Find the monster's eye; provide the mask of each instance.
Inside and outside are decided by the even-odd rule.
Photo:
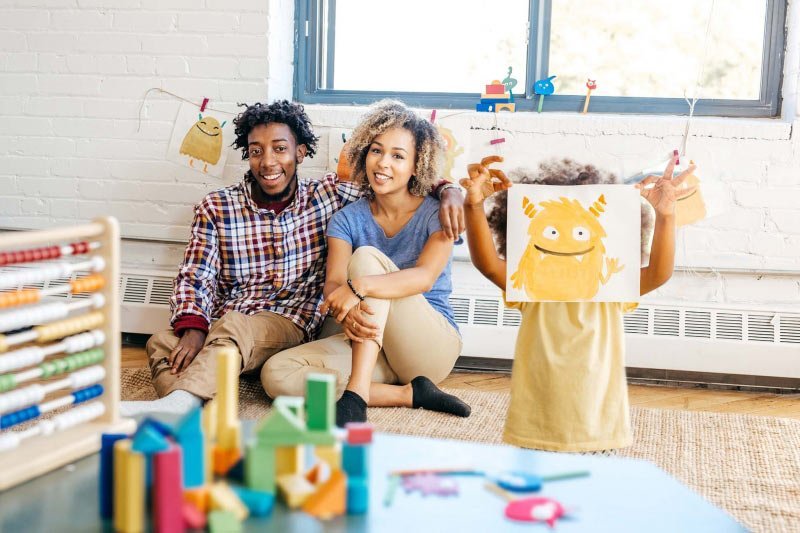
[[[546,226],[548,227],[545,227],[542,234],[544,238],[552,240],[554,240],[558,239],[559,235],[558,231],[555,227],[551,226]]]
[[[590,236],[589,230],[583,227],[579,226],[573,229],[572,234],[573,239],[577,241],[585,241],[589,240]]]

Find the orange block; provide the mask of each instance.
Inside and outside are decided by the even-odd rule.
[[[204,514],[208,512],[210,505],[209,489],[204,486],[200,488],[189,490],[184,490],[183,497],[184,502],[188,502]]]
[[[321,519],[326,520],[338,515],[342,515],[346,512],[347,480],[345,474],[340,470],[336,470],[331,473],[331,477],[323,484],[319,488],[316,492],[307,498],[302,507],[303,511],[311,515]]]
[[[218,475],[225,475],[238,461],[241,457],[241,451],[237,448],[222,448],[214,445],[212,458],[213,466],[213,472]]]

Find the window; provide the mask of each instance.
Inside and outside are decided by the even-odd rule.
[[[395,97],[418,106],[474,109],[485,86],[496,80],[512,85],[517,110],[535,109],[534,81],[554,75],[555,94],[546,97],[544,111],[581,111],[586,96],[588,79],[596,80],[590,107],[592,112],[688,114],[687,98],[698,97],[695,115],[768,117],[778,115],[784,41],[785,0],[681,0],[632,3],[621,0],[501,0],[406,0],[401,3],[360,0],[298,0],[295,87],[295,99],[311,103],[367,104],[384,97]]]

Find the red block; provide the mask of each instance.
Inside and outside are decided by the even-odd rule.
[[[199,510],[192,504],[188,502],[184,502],[180,508],[183,518],[185,526],[191,529],[204,530],[207,524],[207,516]]]
[[[503,95],[505,92],[505,85],[497,83],[499,84],[493,84],[485,85],[485,94],[496,94]]]
[[[156,533],[181,533],[185,531],[184,519],[182,511],[183,501],[182,472],[182,456],[180,447],[173,445],[167,450],[154,454],[153,459],[153,468],[154,472],[153,487],[154,525]]]
[[[357,422],[346,423],[345,428],[347,431],[347,440],[348,444],[368,444],[372,442],[373,425],[367,422],[361,423]]]

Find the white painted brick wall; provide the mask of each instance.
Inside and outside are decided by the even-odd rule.
[[[112,212],[121,220],[127,264],[173,270],[181,258],[182,245],[152,242],[186,239],[193,206],[207,191],[238,181],[244,169],[238,153],[230,152],[223,180],[216,180],[164,160],[179,101],[152,93],[143,108],[141,126],[138,117],[145,90],[156,86],[196,100],[211,97],[213,107],[234,111],[236,103],[292,97],[294,4],[291,0],[0,0],[0,225],[6,228],[29,228],[71,223]],[[746,271],[800,270],[800,151],[798,85],[800,74],[800,7],[793,1],[789,9],[782,120],[695,119],[689,152],[700,164],[700,176],[720,179],[728,185],[729,211],[683,231],[677,243],[681,265],[722,269],[722,273],[680,273],[653,297],[660,299],[727,302],[790,303],[798,300],[798,275],[754,275]],[[569,155],[617,172],[653,162],[652,158],[678,145],[686,122],[680,117],[665,117],[519,113],[498,116],[498,125],[507,132],[509,165],[534,163],[548,156]],[[318,155],[304,164],[300,172],[311,177],[326,170],[328,132],[333,128],[354,127],[364,108],[307,106],[322,138]],[[465,113],[447,120],[448,111],[440,110],[438,119],[457,129],[492,127],[493,115]],[[473,131],[473,151],[480,150],[491,134]]]

